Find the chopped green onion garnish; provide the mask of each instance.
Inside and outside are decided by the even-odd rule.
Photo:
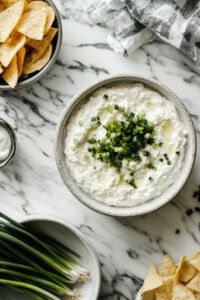
[[[148,163],[147,166],[147,168],[151,169],[156,170],[156,168],[152,163]]]
[[[149,156],[151,154],[147,151],[143,151],[143,155],[145,156]]]
[[[171,165],[171,161],[170,161],[167,153],[165,153],[164,156],[165,160],[166,160],[168,165]]]
[[[157,150],[159,148],[159,144],[154,144],[153,147],[153,149]]]
[[[144,156],[150,156],[150,152],[143,150],[149,145],[155,145],[159,146],[161,144],[155,144],[155,125],[147,120],[144,115],[136,115],[132,112],[125,112],[125,108],[117,105],[107,107],[107,110],[111,112],[115,109],[122,115],[122,119],[118,120],[112,120],[102,126],[105,130],[105,136],[102,140],[97,140],[93,138],[87,142],[92,145],[88,150],[94,158],[100,160],[108,166],[115,167],[119,173],[122,167],[122,162],[124,159],[129,162],[132,161],[139,162],[142,160],[141,155],[142,152]],[[102,125],[99,116],[92,118],[92,122],[96,121],[96,123],[92,124],[92,128],[96,128]],[[146,167],[153,169],[157,169],[150,163]],[[129,184],[136,188],[132,180]]]
[[[132,180],[128,181],[129,186],[130,185],[135,189],[137,189],[137,185],[135,183],[134,179],[130,179]]]

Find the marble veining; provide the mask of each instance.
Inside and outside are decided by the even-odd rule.
[[[119,219],[105,216],[95,213],[78,202],[65,187],[58,173],[54,158],[54,146],[56,125],[60,114],[71,97],[87,85],[96,80],[109,74],[126,73],[138,74],[158,81],[169,87],[183,100],[191,115],[197,130],[198,144],[200,140],[200,107],[199,103],[200,87],[199,70],[182,54],[176,49],[158,40],[144,46],[126,58],[114,53],[107,44],[107,32],[104,28],[94,25],[85,11],[86,4],[85,0],[56,1],[62,16],[64,31],[63,45],[57,62],[47,76],[30,88],[17,91],[5,92],[0,92],[0,116],[10,123],[16,131],[18,141],[16,157],[13,163],[0,171],[0,210],[19,220],[25,215],[36,214],[49,214],[62,217],[74,224],[85,234],[95,247],[98,253],[102,268],[103,277],[100,300],[130,300],[134,299],[151,262],[158,264],[165,253],[169,253],[176,262],[182,254],[189,255],[200,249],[200,222],[199,213],[194,208],[200,206],[197,200],[192,197],[193,192],[200,183],[200,161],[198,153],[193,171],[190,178],[181,192],[172,202],[155,212],[141,217]],[[0,294],[0,299],[7,300],[13,299],[4,291]],[[193,214],[189,217],[186,213],[189,208],[193,209]],[[179,228],[180,234],[176,233]]]

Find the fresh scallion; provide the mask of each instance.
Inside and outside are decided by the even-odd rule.
[[[74,251],[58,242],[51,237],[39,233],[33,232],[30,228],[15,221],[0,212],[0,285],[4,285],[30,296],[36,300],[58,300],[63,296],[69,299],[76,299],[79,295],[79,291],[72,289],[74,283],[87,281],[90,272],[78,264],[81,259],[80,255],[75,253]]]

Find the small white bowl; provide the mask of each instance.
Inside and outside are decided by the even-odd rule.
[[[73,250],[81,255],[82,259],[82,266],[90,270],[91,274],[90,278],[87,283],[83,284],[79,284],[78,288],[80,291],[81,295],[79,299],[82,300],[97,300],[99,295],[101,280],[101,275],[100,266],[97,255],[95,250],[88,240],[84,237],[82,233],[72,225],[63,219],[51,216],[39,215],[35,215],[24,218],[20,222],[27,225],[31,228],[35,230],[34,231],[43,233],[48,234],[48,236],[52,237],[64,245],[69,247]],[[1,294],[0,299],[4,300],[8,299],[11,300],[21,299],[19,300],[31,299],[21,294],[17,294],[7,289],[3,289]]]
[[[126,75],[122,74],[108,77],[90,85],[71,99],[62,114],[57,126],[55,153],[58,170],[65,184],[74,195],[84,204],[96,211],[108,215],[123,217],[142,215],[151,212],[163,206],[176,196],[176,195],[182,188],[186,182],[192,170],[195,158],[196,150],[196,136],[194,126],[190,116],[186,108],[180,99],[170,90],[166,87],[157,83],[144,78],[131,75]],[[181,170],[174,183],[167,188],[161,195],[151,200],[132,207],[120,207],[108,206],[107,204],[97,201],[91,196],[85,193],[76,183],[72,177],[69,169],[66,163],[64,149],[65,145],[66,129],[69,120],[72,114],[79,109],[80,105],[84,103],[95,91],[103,87],[106,88],[118,84],[128,84],[142,83],[149,88],[158,92],[174,104],[179,114],[180,119],[187,129],[188,133],[185,157],[183,163]]]

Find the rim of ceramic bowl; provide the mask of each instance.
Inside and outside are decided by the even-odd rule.
[[[0,169],[4,167],[10,163],[13,159],[15,155],[16,151],[16,141],[17,139],[15,133],[13,129],[8,122],[7,122],[2,118],[0,118],[0,125],[4,126],[8,132],[10,136],[11,142],[11,147],[9,155],[4,161],[0,162]]]
[[[47,64],[39,71],[34,75],[18,83],[18,84],[15,88],[11,88],[8,84],[0,84],[0,91],[4,91],[15,90],[31,86],[33,84],[45,76],[50,70],[53,66],[54,65],[59,53],[61,47],[63,36],[63,32],[61,16],[56,6],[52,0],[43,0],[46,2],[54,9],[55,14],[55,18],[54,22],[57,22],[58,31],[57,33],[55,45],[52,56],[51,57]]]
[[[116,75],[108,76],[91,84],[75,95],[67,104],[58,122],[56,132],[55,155],[58,170],[66,186],[77,199],[90,208],[100,213],[107,215],[121,217],[128,217],[146,214],[156,210],[163,206],[173,199],[180,191],[188,179],[194,164],[196,153],[196,134],[193,122],[185,106],[175,93],[168,88],[166,86],[155,81],[150,80],[138,75],[130,74],[120,74]],[[184,161],[181,170],[185,172],[180,172],[179,176],[177,176],[177,180],[165,190],[163,191],[161,195],[150,200],[135,206],[125,207],[120,207],[110,206],[96,200],[90,195],[86,194],[75,182],[71,175],[64,158],[64,134],[66,126],[71,116],[82,103],[95,91],[100,88],[114,85],[121,83],[141,83],[157,92],[165,97],[174,104],[178,112],[183,117],[189,131],[188,134],[186,150]],[[187,164],[184,163],[187,157]]]
[[[76,235],[79,240],[90,250],[95,260],[97,268],[98,274],[97,273],[98,278],[97,283],[98,281],[98,285],[96,290],[96,294],[95,294],[93,299],[91,300],[97,300],[99,296],[101,284],[101,271],[99,259],[96,251],[94,247],[81,231],[74,226],[74,225],[67,221],[63,218],[50,215],[36,214],[38,215],[32,215],[20,218],[19,222],[23,224],[25,223],[41,221],[48,221],[56,223],[61,225],[65,227],[69,230],[75,235]]]

